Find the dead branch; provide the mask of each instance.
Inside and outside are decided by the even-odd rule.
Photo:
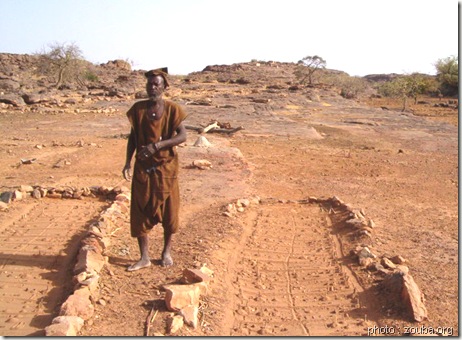
[[[146,319],[145,326],[145,336],[149,336],[149,333],[151,324],[154,320],[158,312],[159,311],[155,309],[154,304],[151,310]]]

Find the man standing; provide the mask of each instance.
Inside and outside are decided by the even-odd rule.
[[[167,77],[168,73],[167,67],[149,71],[145,74],[147,80],[146,89],[149,99],[137,102],[126,112],[131,125],[131,130],[128,140],[126,152],[126,163],[123,169],[123,175],[126,180],[132,180],[130,219],[131,236],[137,238],[141,256],[139,261],[126,269],[130,272],[151,266],[151,261],[149,256],[148,235],[149,231],[158,223],[162,223],[164,231],[164,247],[162,253],[162,266],[169,266],[173,265],[171,254],[171,243],[172,235],[178,230],[179,222],[179,210],[180,200],[178,182],[178,177],[179,164],[176,146],[186,141],[186,130],[182,122],[187,117],[181,106],[171,101],[163,99],[163,92],[169,86]],[[131,173],[131,159],[136,150],[136,155],[132,178]]]

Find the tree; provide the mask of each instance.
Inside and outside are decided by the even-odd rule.
[[[403,99],[403,106],[402,111],[404,112],[407,108],[407,98],[413,98],[415,103],[417,102],[417,97],[422,94],[426,93],[432,89],[432,83],[429,78],[417,73],[413,73],[413,74],[401,76],[383,84],[379,88],[379,93],[385,96],[390,97],[397,97]]]
[[[82,79],[88,71],[85,66],[85,61],[79,47],[74,43],[67,44],[63,43],[53,43],[48,46],[48,50],[38,53],[38,72],[53,79],[57,88],[66,83],[74,83],[76,82],[82,85],[84,81]]]
[[[440,59],[435,63],[435,67],[437,71],[437,78],[441,85],[440,89],[443,94],[450,95],[454,95],[458,93],[458,83],[459,79],[458,74],[458,57],[453,56],[442,59]]]
[[[314,56],[308,56],[299,61],[297,69],[295,72],[295,76],[299,79],[300,84],[305,84],[308,79],[308,84],[312,85],[313,79],[313,74],[320,69],[324,69],[326,66],[326,61],[322,58],[316,55]]]

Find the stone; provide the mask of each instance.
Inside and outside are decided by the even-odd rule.
[[[368,247],[362,247],[357,254],[357,255],[359,259],[364,258],[368,258],[366,257],[372,258],[376,258],[376,255],[375,255],[370,251]]]
[[[206,137],[202,136],[199,136],[195,142],[194,145],[196,147],[210,147],[212,144],[208,141]]]
[[[375,222],[371,219],[369,219],[368,223],[368,227],[373,228],[377,227],[376,226]]]
[[[165,285],[164,288],[166,292],[165,300],[166,304],[168,310],[175,312],[180,310],[188,306],[199,306],[199,301],[201,294],[207,291],[207,285],[203,282],[200,283],[184,285]]]
[[[398,255],[395,256],[390,259],[393,263],[400,265],[398,264],[404,264],[406,261],[402,256]]]
[[[32,192],[32,197],[36,199],[40,199],[42,197],[41,193],[39,189],[34,189]]]
[[[78,316],[84,320],[88,320],[93,316],[94,312],[94,307],[90,299],[90,292],[88,288],[77,289],[72,296],[71,294],[68,298],[63,304],[60,311],[59,316]]]
[[[183,316],[179,315],[174,315],[176,316],[169,317],[167,320],[168,333],[173,334],[177,332],[183,327],[184,323],[184,321]]]
[[[248,199],[238,199],[236,203],[237,206],[240,207],[249,207],[250,205],[250,200]]]
[[[200,169],[201,170],[207,170],[213,167],[211,162],[207,160],[203,159],[201,160],[194,160],[192,164],[195,167]]]
[[[103,267],[105,263],[105,259],[98,250],[98,248],[94,246],[90,245],[84,245],[79,251],[77,258],[77,262],[74,268],[74,274],[78,274],[83,271],[92,272],[90,271],[100,272]]]
[[[359,261],[360,266],[364,267],[368,267],[374,263],[374,259],[369,257],[361,257],[360,256]]]
[[[18,201],[23,199],[24,195],[23,192],[22,192],[19,190],[15,190],[14,193],[14,199]]]
[[[8,208],[8,204],[2,201],[0,201],[0,211],[6,211]]]
[[[382,282],[382,285],[386,288],[390,295],[390,299],[397,299],[403,306],[407,308],[416,322],[421,322],[428,318],[427,311],[424,302],[424,296],[410,274],[395,270],[394,272],[386,276]]]
[[[394,269],[396,268],[396,265],[389,259],[385,257],[383,257],[381,261],[382,264],[385,268]]]
[[[115,198],[116,201],[119,201],[129,203],[131,198],[130,195],[130,193],[119,193]]]
[[[54,193],[48,192],[46,196],[46,197],[51,198],[61,199],[62,198],[62,194],[60,193]]]
[[[76,336],[82,327],[84,323],[83,319],[77,316],[59,316],[54,318],[51,325],[45,328],[46,336]]]
[[[22,192],[24,192],[28,193],[33,192],[34,188],[32,186],[28,185],[21,185],[19,190]]]
[[[0,195],[0,201],[6,203],[6,204],[10,204],[12,201],[14,196],[14,192],[2,192]]]
[[[182,278],[184,283],[189,284],[191,283],[206,282],[210,281],[211,278],[200,270],[196,269],[184,269],[183,272],[183,276]]]
[[[415,321],[420,322],[425,321],[428,317],[427,310],[424,304],[424,296],[415,282],[413,278],[410,274],[406,274],[403,276],[403,289],[401,294],[403,301],[408,307],[412,312],[413,317]]]
[[[367,222],[362,218],[353,218],[346,221],[347,224],[359,229],[359,228],[366,227],[367,227]]]
[[[187,306],[183,308],[182,308],[179,313],[183,317],[184,321],[185,324],[195,329],[198,327],[199,321],[198,316],[199,312],[199,308],[196,306]]]
[[[199,270],[210,277],[210,278],[213,277],[214,271],[208,268],[207,268],[205,264],[204,265],[203,264]]]

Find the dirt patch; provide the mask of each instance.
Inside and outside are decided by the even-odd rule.
[[[174,267],[164,269],[158,265],[162,242],[161,228],[152,231],[150,249],[155,264],[148,269],[129,273],[125,268],[139,257],[136,241],[129,237],[128,221],[121,221],[107,254],[110,264],[101,272],[100,291],[105,303],[97,303],[95,313],[80,332],[85,336],[143,336],[145,319],[154,304],[159,311],[151,330],[165,333],[167,316],[162,285],[178,282],[184,267],[197,268],[205,264],[215,272],[208,295],[202,299],[199,329],[183,328],[177,335],[352,335],[367,334],[368,327],[386,325],[402,331],[407,326],[452,327],[455,335],[458,328],[458,151],[457,112],[439,115],[440,109],[427,105],[428,112],[437,118],[382,108],[383,102],[359,102],[343,99],[334,92],[321,89],[291,92],[284,87],[268,89],[265,84],[281,84],[280,71],[267,65],[267,79],[242,85],[211,80],[180,83],[182,91],[175,95],[189,113],[188,124],[198,126],[216,120],[245,128],[233,135],[205,134],[213,146],[206,148],[193,147],[197,134],[190,130],[187,144],[179,148],[181,165],[182,227],[174,239]],[[0,163],[1,191],[11,190],[21,184],[86,186],[127,184],[121,175],[129,126],[124,113],[131,103],[117,101],[117,111],[109,113],[3,112],[0,117],[1,151]],[[4,335],[36,335],[44,323],[54,317],[68,290],[63,280],[41,277],[42,264],[34,261],[26,251],[6,248],[2,248],[3,272],[15,268],[10,277],[3,277],[0,292],[0,322]],[[62,252],[72,253],[67,237],[73,241],[106,203],[98,201],[55,201],[26,198],[0,213],[2,234],[17,246],[34,238],[41,225],[65,233],[57,235],[47,231],[46,246],[56,250],[43,256],[61,262]],[[409,316],[392,304],[380,286],[381,274],[364,269],[348,251],[359,244],[367,244],[377,256],[403,256],[415,280],[424,293],[430,319],[420,324],[413,323]],[[288,202],[311,197],[336,197],[365,211],[377,224],[371,238],[363,239],[342,233],[331,214],[316,205],[302,205]],[[240,198],[260,196],[262,203],[229,217],[222,214],[226,205]],[[190,165],[196,159],[207,159],[213,164],[210,170],[200,170]],[[189,105],[192,100],[210,98],[209,105]],[[59,277],[66,278],[66,261],[60,269],[53,267]],[[37,158],[33,164],[21,164],[20,158]],[[20,280],[17,287],[10,289],[10,279]],[[102,107],[116,104],[101,102]],[[19,275],[28,275],[26,283]]]

